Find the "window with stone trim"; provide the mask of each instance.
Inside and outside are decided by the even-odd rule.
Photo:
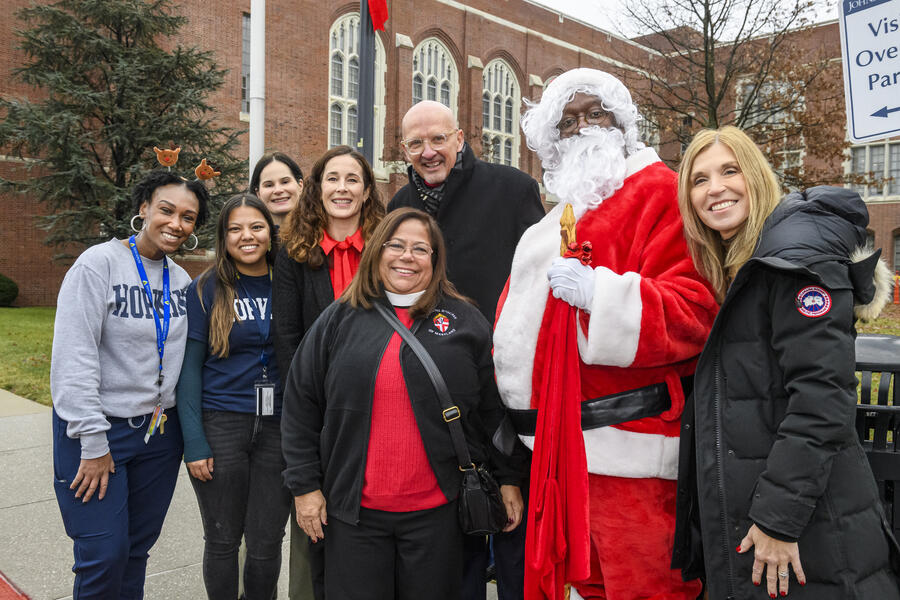
[[[896,200],[900,195],[900,141],[882,141],[873,143],[851,147],[851,154],[848,163],[848,174],[863,177],[867,180],[867,184],[853,184],[852,186],[864,199],[873,201],[887,199]]]
[[[355,147],[358,133],[359,109],[358,104],[360,80],[359,43],[359,13],[348,13],[337,19],[329,31],[330,58],[329,63],[329,147],[345,144]],[[388,175],[383,162],[385,103],[384,74],[386,70],[385,51],[381,40],[376,35],[375,50],[375,85],[373,166],[376,176],[380,179],[386,179]]]
[[[427,38],[416,46],[413,52],[412,87],[412,100],[413,104],[426,100],[438,101],[451,109],[456,115],[459,84],[457,67],[451,53],[438,38]]]
[[[521,95],[518,81],[509,64],[502,59],[494,59],[485,66],[482,73],[483,86],[482,105],[482,139],[483,145],[482,158],[487,161],[518,167],[519,129],[519,113],[521,105]]]

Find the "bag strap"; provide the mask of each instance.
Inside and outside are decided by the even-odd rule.
[[[373,303],[376,309],[416,354],[432,382],[441,405],[443,419],[448,425],[451,438],[461,471],[474,467],[465,439],[464,433],[459,419],[461,415],[460,409],[454,403],[442,375],[427,350],[408,328],[404,326],[394,312],[376,300]]]

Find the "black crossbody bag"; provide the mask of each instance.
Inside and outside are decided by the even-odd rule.
[[[454,404],[442,375],[428,352],[407,327],[400,322],[395,313],[376,301],[373,303],[376,309],[409,346],[419,359],[431,380],[441,404],[443,419],[447,424],[463,478],[458,499],[459,523],[464,533],[471,535],[488,535],[498,533],[507,523],[507,515],[497,482],[484,466],[477,466],[472,462],[462,427],[459,421],[461,414],[459,408]]]

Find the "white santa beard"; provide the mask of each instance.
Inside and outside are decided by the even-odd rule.
[[[626,174],[626,161],[624,153],[625,142],[623,133],[617,128],[604,128],[593,126],[581,130],[579,135],[560,140],[557,145],[559,160],[555,167],[546,169],[543,179],[547,190],[561,201],[571,203],[577,217],[596,207],[622,187]]]

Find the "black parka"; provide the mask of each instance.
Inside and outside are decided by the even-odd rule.
[[[700,576],[705,568],[710,600],[768,598],[765,585],[757,587],[750,582],[754,550],[739,555],[735,550],[753,523],[778,540],[799,542],[799,556],[808,581],[802,588],[791,573],[790,598],[819,600],[898,599],[900,595],[891,560],[896,558],[896,544],[887,526],[871,471],[854,429],[856,403],[854,304],[871,301],[873,261],[850,263],[851,251],[864,244],[868,213],[856,192],[824,186],[788,195],[767,219],[755,255],[740,269],[725,298],[697,366],[694,391],[683,420],[679,477],[678,517],[673,566],[682,568],[686,578]]]

